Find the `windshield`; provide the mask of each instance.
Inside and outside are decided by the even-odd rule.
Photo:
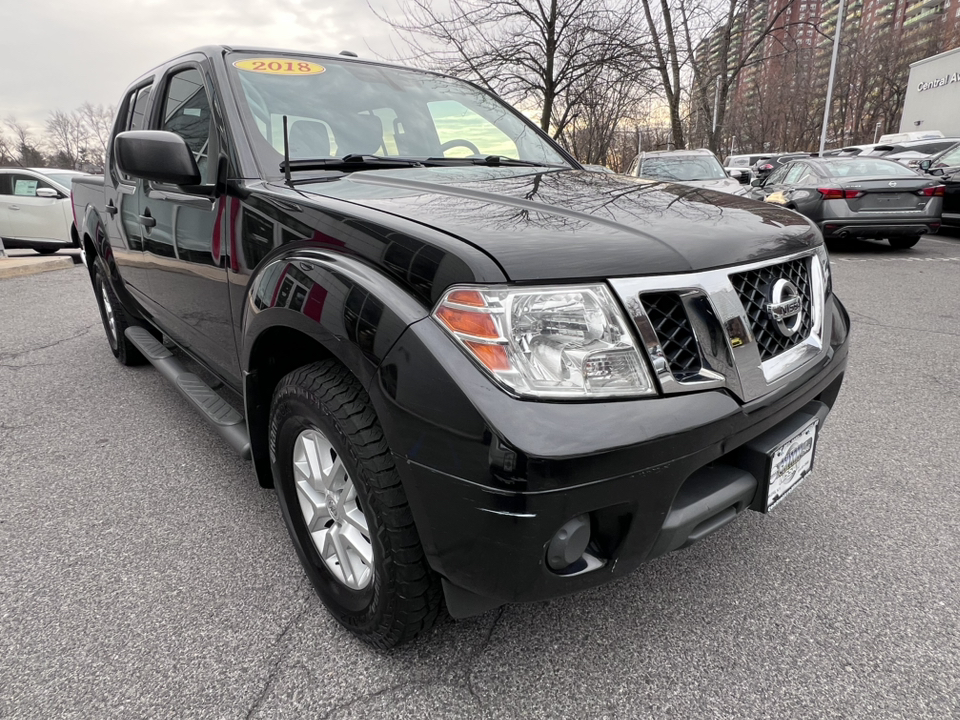
[[[51,173],[43,173],[44,176],[69,189],[73,180],[84,176],[81,174],[65,174]]]
[[[872,159],[861,156],[857,158],[832,160],[825,164],[826,173],[833,177],[897,176],[911,176],[916,177],[916,173],[909,168],[896,162],[877,159]]]
[[[244,113],[263,169],[271,176],[278,176],[283,158],[283,115],[287,115],[290,159],[340,158],[354,154],[416,159],[437,158],[484,158],[493,155],[541,164],[569,165],[532,124],[520,118],[507,105],[465,82],[424,72],[316,57],[272,57],[231,55],[230,69],[239,91],[238,96],[250,114]]]
[[[640,165],[638,175],[643,178],[681,182],[690,181],[722,179],[727,177],[723,168],[714,156],[694,156],[658,156],[642,158]]]

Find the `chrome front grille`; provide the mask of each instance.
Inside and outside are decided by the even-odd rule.
[[[782,387],[794,372],[825,356],[830,331],[824,312],[826,281],[824,269],[815,251],[808,250],[783,258],[729,268],[665,276],[614,279],[609,281],[629,312],[663,392],[667,394],[725,387],[746,403]],[[772,284],[783,278],[794,286],[802,315],[793,334],[794,319],[787,331],[782,330],[783,316],[775,321],[769,316],[779,307],[772,301]],[[795,319],[796,302],[783,311]]]
[[[702,370],[702,365],[697,341],[679,293],[648,293],[641,295],[641,301],[657,336],[672,373],[678,381],[697,375]]]
[[[812,302],[809,278],[809,269],[810,258],[804,257],[787,262],[765,266],[744,272],[732,274],[730,278],[742,301],[755,338],[759,346],[761,359],[766,361],[801,343],[809,336],[812,326]],[[782,335],[767,311],[766,306],[770,301],[771,289],[776,281],[782,278],[790,281],[798,290],[803,310],[802,319],[799,330],[789,337]]]

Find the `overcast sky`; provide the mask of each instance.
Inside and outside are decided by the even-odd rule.
[[[116,105],[124,88],[141,73],[181,52],[205,44],[228,44],[334,52],[346,49],[371,58],[375,53],[392,57],[393,29],[376,18],[365,0],[0,0],[0,119],[13,115],[39,132],[51,109],[72,110],[84,102]],[[395,0],[370,0],[374,7],[395,10]]]

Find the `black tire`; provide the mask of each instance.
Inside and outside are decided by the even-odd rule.
[[[318,595],[336,620],[360,639],[381,649],[397,646],[428,630],[435,622],[443,606],[440,579],[428,565],[394,461],[366,392],[354,376],[336,361],[326,360],[302,367],[285,376],[275,389],[271,406],[269,436],[272,471],[281,512],[301,562]],[[352,589],[335,577],[323,560],[309,532],[297,493],[293,462],[296,439],[306,430],[316,430],[323,434],[341,460],[355,488],[373,548],[373,578],[364,589]]]
[[[134,366],[144,364],[146,360],[140,352],[125,336],[125,330],[132,325],[109,283],[105,280],[106,272],[102,260],[97,258],[93,264],[91,274],[91,278],[95,295],[101,318],[111,351],[121,364],[128,366]],[[111,328],[108,312],[104,299],[105,294],[113,314],[113,328]]]
[[[918,244],[922,236],[916,235],[918,236],[900,237],[891,237],[887,239],[891,247],[899,249],[908,249],[913,247]]]
[[[42,255],[48,255],[56,253],[61,248],[34,248],[35,252]]]

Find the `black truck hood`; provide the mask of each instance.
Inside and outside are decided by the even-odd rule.
[[[819,236],[806,219],[790,211],[743,197],[681,185],[648,181],[608,174],[541,168],[461,166],[356,172],[332,180],[296,185],[301,193],[346,201],[416,221],[458,237],[484,250],[501,265],[510,281],[615,277],[688,272],[781,256],[818,244]]]

